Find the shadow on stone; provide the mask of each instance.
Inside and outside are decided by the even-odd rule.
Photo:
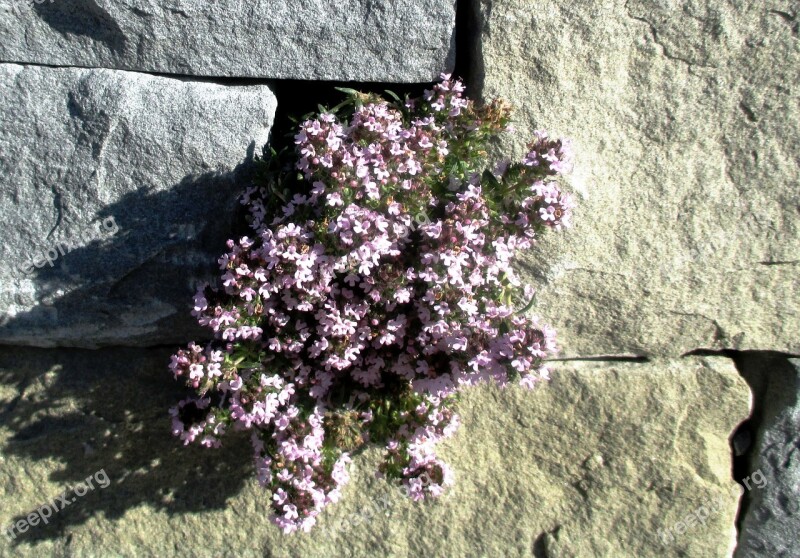
[[[32,7],[43,21],[56,31],[63,35],[73,35],[84,36],[92,40],[104,44],[113,54],[123,54],[126,42],[125,34],[110,14],[95,0],[55,0],[43,1],[33,2]]]
[[[160,345],[208,337],[190,315],[192,297],[199,283],[213,280],[218,272],[216,260],[224,250],[227,239],[247,229],[236,199],[252,179],[255,144],[251,144],[245,160],[230,172],[210,172],[189,176],[169,189],[157,192],[145,188],[125,194],[96,213],[92,225],[72,226],[73,236],[44,243],[54,256],[51,267],[47,261],[38,269],[29,264],[27,276],[20,270],[20,277],[33,283],[34,296],[20,289],[14,294],[16,305],[26,309],[0,322],[0,336],[5,344],[15,343],[38,346],[74,346],[90,348],[101,346]],[[88,238],[89,232],[95,236],[74,249],[69,245],[71,240]]]
[[[48,525],[39,524],[18,535],[12,544],[65,537],[71,526],[82,524],[97,513],[113,520],[141,504],[173,515],[225,507],[227,499],[236,494],[253,474],[250,444],[246,437],[227,439],[224,451],[182,446],[180,441],[171,435],[167,409],[183,396],[167,367],[172,348],[142,349],[116,348],[93,351],[76,349],[24,349],[0,347],[0,382],[17,394],[0,410],[0,425],[14,433],[6,441],[2,452],[11,463],[22,461],[56,469],[49,474],[49,480],[64,490],[103,470],[110,482],[105,488],[96,487],[51,516]],[[18,521],[34,510],[19,509],[12,520]],[[5,474],[34,477],[30,471],[14,470]],[[57,499],[60,494],[55,492],[44,498]],[[26,481],[11,482],[16,487]]]
[[[228,238],[247,233],[243,211],[237,211],[237,196],[255,175],[253,143],[245,160],[230,173],[211,172],[187,177],[166,191],[141,190],[127,193],[95,214],[96,222],[112,218],[119,232],[59,255],[52,267],[45,265],[31,272],[38,305],[0,324],[5,346],[0,345],[0,388],[8,395],[0,401],[0,436],[8,470],[0,472],[10,479],[7,495],[39,493],[33,479],[46,478],[52,485],[31,510],[29,500],[14,509],[13,522],[21,521],[38,507],[58,499],[62,492],[102,470],[111,482],[106,488],[91,490],[53,515],[46,525],[40,523],[17,535],[12,546],[44,540],[69,539],[71,529],[101,514],[114,521],[139,506],[177,516],[221,508],[255,477],[250,443],[246,435],[225,437],[223,452],[184,445],[171,434],[168,410],[186,395],[168,370],[169,356],[190,338],[201,342],[208,333],[196,325],[189,312],[196,277],[213,279],[219,274],[216,261]],[[307,83],[284,83],[277,90],[294,101],[286,104],[293,109],[313,110]],[[153,301],[175,304],[160,320],[153,310],[119,316]],[[287,118],[278,118],[275,126],[285,146],[292,143],[284,134],[295,127]],[[44,346],[115,346],[97,349],[17,347],[11,343]],[[331,99],[343,98],[332,86],[325,91]],[[401,94],[424,86],[397,87]],[[123,346],[149,344],[149,349]]]
[[[800,524],[800,506],[796,498],[800,482],[800,438],[797,427],[800,416],[800,362],[783,353],[767,351],[745,351],[734,356],[737,368],[753,392],[753,410],[750,420],[751,443],[749,452],[745,454],[748,476],[761,481],[761,486],[752,487],[747,483],[738,518],[739,544],[734,555],[738,558],[749,558],[759,556],[797,556],[800,549],[796,534]]]
[[[144,189],[124,195],[95,215],[97,221],[112,218],[119,230],[114,234],[59,255],[51,268],[48,264],[32,272],[38,300],[46,302],[5,322],[1,328],[32,340],[50,335],[54,325],[67,331],[73,324],[78,333],[89,324],[88,334],[119,325],[118,313],[151,300],[170,301],[186,307],[159,322],[155,332],[173,331],[174,342],[162,336],[153,348],[47,349],[0,345],[0,385],[11,397],[0,403],[0,429],[6,430],[3,452],[12,468],[4,473],[12,480],[6,494],[33,492],[31,471],[18,467],[20,461],[47,472],[48,480],[60,488],[54,494],[44,494],[37,507],[53,502],[65,491],[103,469],[111,484],[102,489],[97,486],[41,523],[16,536],[11,545],[67,537],[71,526],[80,525],[99,513],[113,520],[140,505],[178,515],[223,507],[253,475],[252,450],[247,436],[227,438],[224,452],[185,446],[171,434],[168,409],[186,395],[166,366],[178,344],[207,336],[190,315],[194,278],[217,276],[216,258],[224,249],[225,239],[246,228],[243,211],[236,211],[238,194],[253,180],[255,144],[250,145],[245,160],[230,172],[210,172],[187,177],[168,190],[153,193]],[[15,510],[14,523],[23,519],[37,508]],[[78,286],[68,294],[59,294],[66,286]]]

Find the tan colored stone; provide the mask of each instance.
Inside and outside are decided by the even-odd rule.
[[[544,241],[530,263],[538,290],[537,312],[557,328],[567,355],[637,354],[678,355],[699,348],[769,349],[800,352],[800,132],[797,125],[800,115],[800,47],[796,1],[724,2],[717,0],[540,0],[477,0],[480,40],[474,69],[477,85],[485,97],[503,96],[517,107],[517,132],[513,145],[518,154],[536,127],[574,138],[578,157],[569,183],[578,203],[573,231]]]
[[[230,444],[224,452],[179,447],[169,435],[165,407],[177,396],[165,369],[166,351],[119,350],[87,351],[47,351],[0,349],[1,420],[0,525],[8,524],[103,467],[112,485],[92,492],[57,514],[48,526],[36,526],[12,544],[0,539],[2,556],[226,556],[291,558],[394,557],[570,557],[727,556],[731,551],[737,496],[731,493],[731,460],[727,436],[749,412],[749,391],[728,360],[696,358],[650,363],[558,363],[551,383],[532,392],[483,386],[467,392],[459,404],[463,427],[440,453],[456,470],[456,486],[438,502],[428,505],[414,504],[372,475],[380,451],[374,448],[355,458],[353,478],[340,502],[327,510],[312,533],[286,537],[266,520],[267,494],[256,485],[247,444]],[[657,533],[721,497],[721,509],[665,545]]]

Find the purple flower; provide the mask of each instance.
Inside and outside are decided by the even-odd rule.
[[[185,442],[216,448],[229,428],[250,430],[258,481],[271,493],[272,521],[286,533],[311,529],[323,508],[339,499],[347,480],[348,451],[370,441],[387,445],[382,470],[404,486],[413,500],[439,497],[453,481],[452,470],[435,456],[437,444],[457,431],[459,421],[453,407],[458,391],[486,380],[505,385],[514,381],[529,389],[549,377],[543,361],[556,351],[555,331],[519,313],[511,301],[531,300],[511,266],[517,253],[530,248],[541,233],[569,226],[574,202],[554,180],[572,164],[571,143],[538,132],[522,162],[505,162],[486,175],[481,161],[488,139],[508,128],[508,112],[499,102],[480,107],[464,97],[464,84],[446,75],[420,98],[396,104],[367,95],[348,113],[322,113],[301,123],[295,136],[294,166],[303,185],[281,207],[272,186],[282,183],[279,171],[273,183],[248,187],[241,200],[249,210],[252,234],[227,242],[227,252],[218,261],[221,270],[218,286],[205,286],[195,294],[192,313],[216,338],[207,348],[194,344],[172,356],[169,367],[175,377],[184,379],[196,395],[170,410],[173,433]]]

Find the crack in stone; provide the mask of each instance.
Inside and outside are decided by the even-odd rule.
[[[559,532],[561,528],[561,525],[557,525],[551,530],[540,533],[533,543],[533,554],[534,558],[548,558],[552,556],[549,550],[550,545],[548,541],[558,540]]]
[[[62,221],[63,213],[63,201],[61,191],[60,193],[54,183],[50,188],[53,195],[53,202],[54,208],[56,212],[56,220],[45,238],[51,238],[56,229],[59,227]]]
[[[183,10],[179,9],[169,8],[170,12],[176,15],[180,15],[187,19],[191,19],[188,13]],[[148,14],[149,17],[152,14]]]
[[[713,324],[715,329],[713,342],[720,343],[728,339],[727,334],[717,320],[696,312],[686,312],[670,311],[670,313],[676,315],[701,318],[710,322]]]
[[[778,16],[788,24],[791,26],[791,30],[793,35],[798,36],[800,33],[800,22],[798,22],[797,14],[793,14],[786,12],[778,10],[769,10],[769,13]]]
[[[591,275],[592,274],[609,275],[613,276],[618,277],[627,281],[631,278],[621,273],[604,270],[600,270],[581,267],[568,268],[565,272],[582,271]]]
[[[748,121],[755,123],[759,120],[758,119],[753,110],[742,100],[739,104],[740,109],[744,114]]]
[[[657,28],[652,22],[644,17],[633,15],[630,10],[628,1],[626,2],[625,7],[626,14],[629,18],[647,25],[654,41],[661,49],[662,55],[668,59],[686,64],[690,71],[693,67],[710,68],[716,68],[715,66],[707,64],[703,64],[686,59],[676,55],[672,54],[665,44],[660,40]]]
[[[688,406],[684,405],[676,423],[675,429],[672,441],[672,453],[682,458],[684,458],[678,448],[678,440],[680,436],[682,426],[688,415]]]

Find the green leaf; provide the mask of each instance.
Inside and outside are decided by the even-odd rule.
[[[385,92],[386,93],[396,101],[399,103],[404,104],[403,102],[397,94],[392,91],[387,89]]]
[[[351,97],[343,101],[331,109],[330,112],[335,114],[336,113],[342,108],[355,102],[355,98]]]
[[[333,88],[338,91],[354,97],[358,95],[360,94],[357,90],[350,88],[338,87]]]
[[[526,312],[533,306],[536,296],[535,292],[529,302],[522,308],[516,311],[515,310],[515,314],[522,314]]]
[[[482,177],[482,182],[486,183],[489,186],[493,188],[500,188],[500,183],[493,173],[488,169],[483,172]]]

